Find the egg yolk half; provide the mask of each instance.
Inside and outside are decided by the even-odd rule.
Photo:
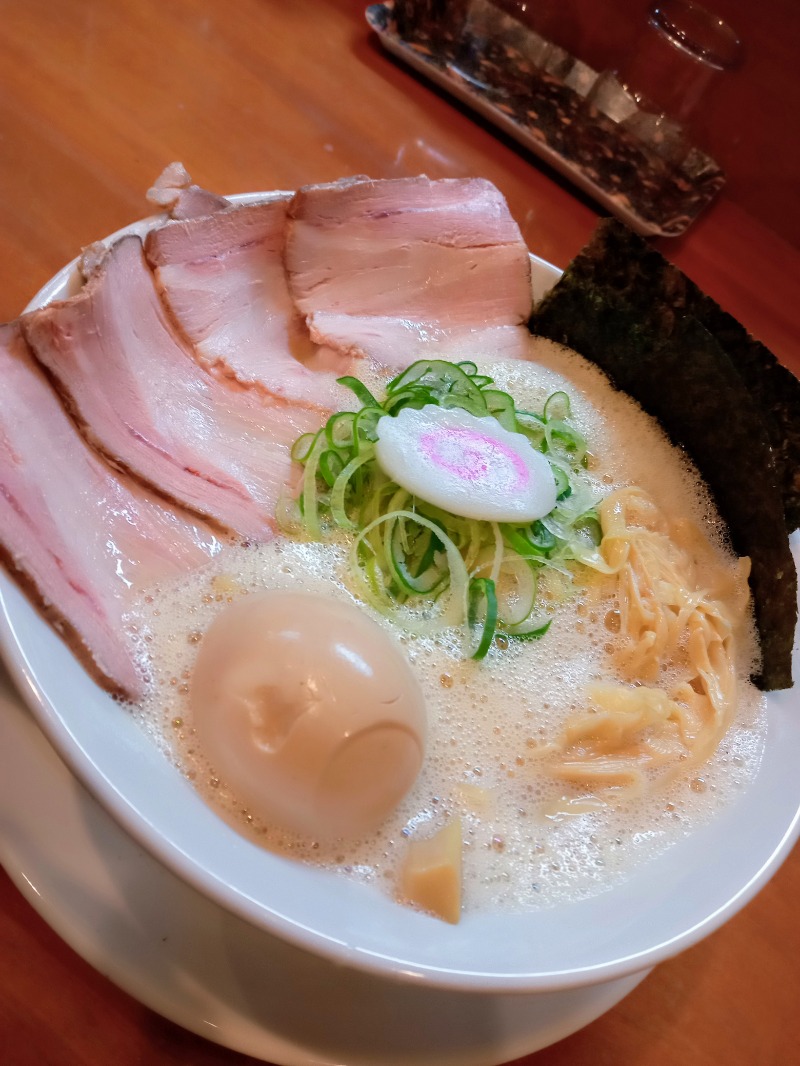
[[[408,663],[390,635],[355,605],[306,593],[275,590],[249,595],[222,611],[202,640],[190,687],[190,704],[198,742],[215,772],[255,818],[317,839],[362,835],[385,819],[414,783],[425,755],[426,717],[423,695]]]

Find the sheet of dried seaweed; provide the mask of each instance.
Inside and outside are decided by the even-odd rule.
[[[688,313],[697,318],[722,346],[760,409],[769,437],[785,510],[787,528],[791,531],[800,527],[800,381],[761,343],[751,336],[745,328],[646,241],[615,219],[600,222],[591,241],[570,266],[571,277],[611,288],[644,316],[654,316],[662,328],[669,329],[673,316]]]
[[[728,525],[733,549],[752,560],[751,587],[762,652],[761,672],[755,680],[765,689],[791,687],[791,651],[797,617],[796,575],[785,525],[782,497],[775,474],[770,443],[760,409],[726,352],[695,316],[681,313],[657,300],[649,306],[630,300],[623,290],[589,281],[583,262],[578,262],[538,306],[531,321],[533,331],[573,348],[605,370],[616,386],[631,395],[660,422],[675,443],[685,448],[709,486]]]

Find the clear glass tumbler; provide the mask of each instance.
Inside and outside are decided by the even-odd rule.
[[[724,20],[692,0],[658,0],[649,10],[646,26],[629,58],[619,71],[620,80],[643,108],[649,111],[662,113],[678,124],[686,124],[697,111],[711,86],[723,72],[734,70],[742,62],[743,50],[739,36]]]

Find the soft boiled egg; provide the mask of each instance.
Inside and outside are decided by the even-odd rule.
[[[548,514],[555,506],[557,493],[554,475],[545,456],[535,449],[524,435],[504,429],[492,415],[476,416],[459,409],[427,405],[419,409],[404,408],[395,416],[383,416],[377,423],[376,457],[383,470],[400,486],[422,499],[462,517],[491,521],[529,523]]]
[[[354,604],[307,593],[273,590],[246,596],[220,613],[202,640],[190,687],[190,702],[197,739],[209,763],[257,819],[317,838],[352,837],[370,830],[384,820],[414,783],[423,762],[426,736],[426,714],[422,692],[408,662],[390,635]]]

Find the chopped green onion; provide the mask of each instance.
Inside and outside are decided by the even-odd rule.
[[[575,465],[581,464],[586,453],[586,445],[582,436],[571,426],[563,420],[555,419],[545,423],[545,434],[548,450],[558,456],[562,456]]]
[[[354,423],[354,443],[357,448],[361,441],[365,441],[374,443],[377,439],[376,427],[379,420],[384,414],[383,408],[368,407],[364,407],[356,415]]]
[[[363,450],[342,468],[333,484],[330,499],[330,509],[332,518],[338,527],[353,530],[358,528],[358,524],[347,516],[345,508],[345,498],[352,479],[359,469],[374,458],[374,447],[369,451]]]
[[[432,633],[450,626],[462,627],[468,654],[479,660],[487,655],[497,631],[516,639],[535,639],[547,632],[552,620],[536,610],[540,578],[570,583],[575,565],[586,565],[602,572],[605,565],[598,548],[602,534],[594,507],[597,502],[584,475],[587,443],[569,419],[571,406],[567,393],[558,390],[548,397],[541,412],[517,409],[513,397],[500,389],[470,361],[418,360],[388,383],[384,402],[379,402],[359,379],[348,376],[338,379],[361,402],[360,410],[335,413],[318,433],[301,435],[291,448],[291,458],[304,467],[298,498],[279,501],[278,514],[281,528],[319,540],[338,529],[354,534],[350,555],[351,574],[357,595],[413,633]],[[556,484],[556,507],[543,519],[520,525],[484,521],[456,516],[398,486],[382,470],[375,457],[378,421],[407,407],[420,408],[430,404],[460,409],[479,416],[490,416],[509,431],[522,433],[548,459]]]
[[[322,531],[319,523],[317,480],[319,461],[320,456],[325,449],[327,443],[326,434],[319,432],[305,460],[305,465],[302,490],[302,511],[304,523],[309,536],[315,539],[320,539]]]
[[[344,465],[341,452],[333,449],[329,449],[321,453],[319,460],[319,470],[321,475],[329,487],[333,486]]]
[[[424,595],[430,594],[444,585],[447,579],[446,567],[435,564],[433,555],[429,565],[423,569],[417,567],[417,574],[409,564],[413,557],[410,548],[405,520],[397,517],[392,523],[387,523],[387,529],[384,535],[386,556],[389,560],[394,575],[406,592]],[[434,536],[431,530],[426,530],[429,538]]]
[[[353,444],[355,416],[354,412],[342,412],[332,416],[328,421],[325,427],[325,433],[331,448],[351,448]]]
[[[380,405],[360,379],[353,376],[344,376],[337,379],[338,383],[350,389],[362,405],[362,407],[380,407]]]
[[[498,577],[495,581],[498,603],[498,613],[500,617],[500,626],[505,633],[514,632],[516,628],[528,622],[535,607],[538,584],[538,576],[539,566],[514,554],[504,556]]]
[[[497,601],[494,583],[490,578],[474,578],[469,584],[468,624],[471,640],[470,649],[470,657],[479,660],[485,657],[493,640],[497,623]]]
[[[549,557],[557,547],[557,537],[539,520],[527,526],[513,526],[505,523],[501,524],[501,529],[507,544],[523,558],[530,559],[543,559]]]
[[[298,462],[302,463],[306,461],[313,445],[317,438],[318,434],[310,433],[305,433],[295,441],[290,452],[292,460]]]
[[[502,427],[511,432],[518,432],[519,428],[517,422],[514,401],[510,395],[499,390],[486,388],[483,393],[489,413],[495,417]]]
[[[466,374],[474,379],[478,372],[478,366],[473,361],[461,361],[456,365]]]
[[[567,393],[563,391],[558,391],[551,394],[548,398],[544,406],[543,413],[543,418],[545,422],[553,420],[564,420],[570,416],[571,407],[569,397]]]
[[[599,519],[596,514],[592,512],[583,515],[573,523],[573,528],[576,534],[586,540],[594,547],[599,546],[602,538],[602,530]]]
[[[462,624],[467,616],[467,597],[469,578],[460,553],[449,537],[427,518],[409,511],[392,511],[379,517],[359,532],[353,544],[350,555],[353,577],[362,590],[364,599],[405,628],[420,635],[432,633],[441,629]],[[400,518],[417,523],[433,531],[442,544],[448,568],[448,581],[432,605],[439,608],[434,614],[423,609],[416,617],[401,610],[406,601],[390,597],[386,566],[381,566],[375,546],[369,538],[372,533],[385,523],[391,523]]]
[[[522,640],[529,640],[538,639],[545,635],[549,629],[552,623],[552,619],[543,620],[537,619],[533,621],[528,621],[516,626],[508,626],[503,630],[506,634]]]
[[[556,500],[561,501],[567,498],[572,492],[572,487],[569,480],[568,474],[559,466],[551,462],[551,467],[556,483]]]

